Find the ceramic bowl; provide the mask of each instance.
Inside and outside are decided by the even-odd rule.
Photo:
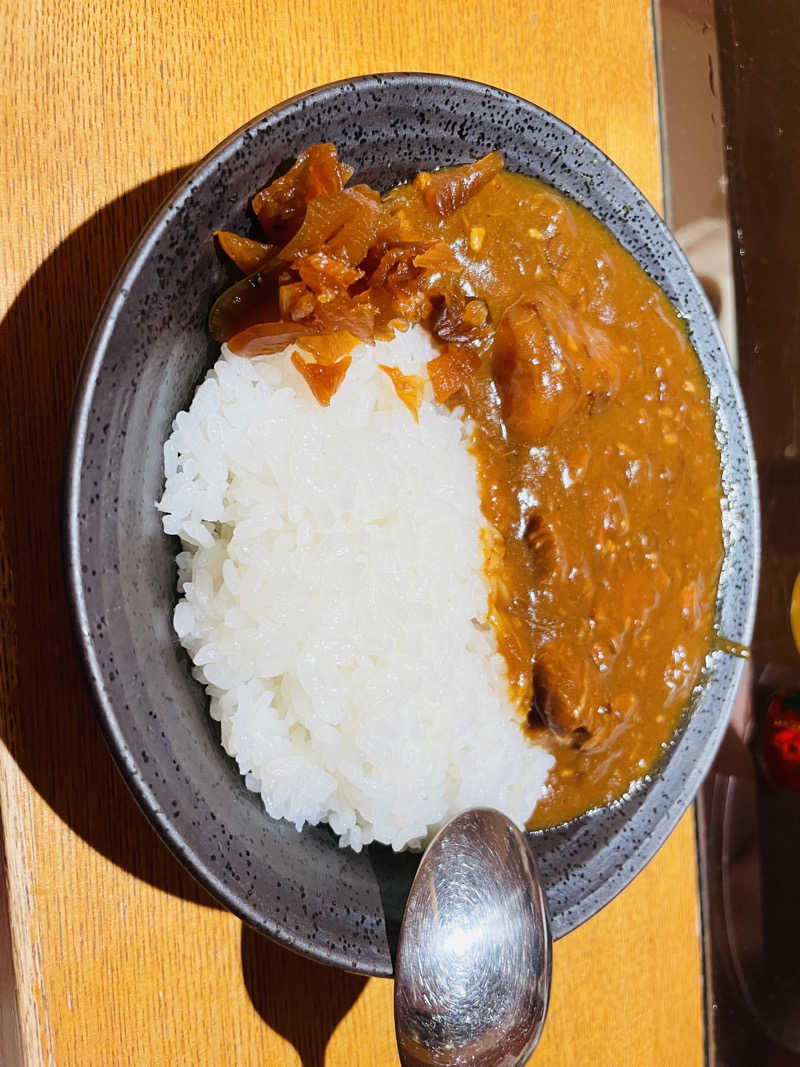
[[[725,559],[719,588],[718,624],[729,638],[747,644],[753,620],[758,560],[756,489],[752,448],[737,382],[705,295],[662,219],[620,170],[590,142],[546,111],[496,88],[442,76],[393,73],[324,86],[273,108],[233,134],[193,169],[152,219],[121,270],[95,327],[77,390],[66,468],[65,543],[67,583],[86,672],[112,754],[146,815],[175,854],[213,895],[250,925],[299,952],[359,973],[391,975],[393,943],[416,858],[374,846],[359,854],[339,848],[326,826],[298,831],[268,817],[220,745],[219,732],[172,629],[176,542],[164,535],[154,503],[162,491],[162,442],[217,354],[205,327],[210,303],[232,278],[211,237],[216,229],[249,230],[249,196],[308,144],[329,139],[357,170],[354,179],[386,190],[419,171],[467,161],[500,147],[509,168],[542,179],[582,204],[604,222],[665,292],[685,320],[713,392],[725,490]],[[628,799],[533,836],[557,938],[589,918],[639,873],[684,813],[710,765],[725,728],[742,670],[740,659],[714,652],[706,681],[656,772]]]

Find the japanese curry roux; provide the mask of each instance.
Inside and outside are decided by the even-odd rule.
[[[555,824],[618,798],[650,769],[670,739],[710,649],[717,583],[722,556],[720,467],[706,382],[682,323],[659,288],[599,221],[584,209],[536,180],[503,171],[447,219],[434,219],[412,187],[406,210],[419,232],[448,242],[464,265],[464,276],[499,325],[491,358],[484,359],[471,382],[452,398],[475,422],[474,452],[478,460],[483,510],[502,536],[492,601],[493,619],[512,685],[528,715],[527,729],[556,756],[548,787],[529,824],[532,829]],[[586,351],[603,365],[599,384],[566,370]],[[529,373],[515,374],[513,350],[527,347]],[[553,399],[527,410],[525,399],[545,393]],[[516,328],[503,325],[513,307],[519,309]]]

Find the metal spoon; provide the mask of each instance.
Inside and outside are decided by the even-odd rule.
[[[395,962],[395,1025],[402,1067],[447,1067],[469,1063],[470,1067],[516,1067],[527,1062],[539,1039],[548,1007],[551,978],[552,943],[547,905],[526,835],[497,810],[475,808],[453,818],[438,833],[424,855],[410,891],[400,931]]]

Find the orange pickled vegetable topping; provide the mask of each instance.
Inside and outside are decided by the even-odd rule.
[[[422,243],[403,242],[391,246],[383,253],[371,276],[370,283],[372,288],[377,289],[383,288],[395,293],[418,283],[423,269],[414,264],[415,259],[423,253],[428,246]]]
[[[300,321],[307,319],[312,315],[316,306],[316,297],[303,282],[290,282],[280,286],[278,295],[280,316],[285,320]]]
[[[432,383],[436,400],[441,403],[447,400],[455,393],[469,383],[480,366],[481,360],[477,354],[455,344],[448,344],[442,354],[427,363],[428,374]]]
[[[274,322],[254,325],[239,332],[228,341],[228,346],[231,352],[244,358],[253,358],[263,355],[274,354],[283,350],[290,344],[298,341],[316,329],[312,325],[290,322]]]
[[[292,264],[292,268],[296,270],[302,280],[310,289],[319,294],[331,289],[348,289],[364,276],[364,271],[349,265],[321,251],[296,259]]]
[[[322,252],[349,265],[357,266],[376,242],[381,226],[385,220],[385,212],[379,202],[368,196],[359,188],[346,189],[329,196],[319,196],[308,204],[304,220],[298,232],[280,253],[281,259],[288,261]]]
[[[222,250],[244,274],[251,274],[265,265],[275,252],[275,246],[263,243],[226,231],[217,231],[215,235]]]
[[[336,332],[344,330],[356,336],[359,340],[371,343],[375,340],[376,316],[376,308],[368,292],[351,298],[347,293],[336,293],[326,300],[319,299],[316,306],[314,320],[322,331]]]
[[[472,164],[421,175],[412,185],[397,189],[384,199],[366,184],[344,188],[353,171],[339,160],[332,144],[319,144],[305,150],[288,172],[257,194],[251,202],[268,239],[284,246],[280,248],[223,231],[217,235],[220,245],[249,275],[219,297],[210,319],[214,336],[228,342],[233,353],[248,357],[272,354],[292,343],[311,357],[307,363],[299,354],[292,358],[320,403],[327,404],[346,373],[351,351],[358,344],[390,339],[397,330],[424,320],[444,347],[442,355],[428,364],[437,399],[447,399],[470,381],[494,338],[485,302],[477,299],[452,246],[431,229],[430,208],[444,218],[484,185],[502,168],[502,157],[496,152]],[[424,378],[384,366],[400,398],[417,420],[423,395]],[[407,233],[426,233],[425,239],[400,239],[404,226]]]
[[[475,193],[503,169],[503,157],[501,153],[494,151],[473,163],[444,169],[427,174],[422,182],[422,197],[426,205],[442,217],[450,215],[460,207]],[[417,177],[422,179],[423,175]]]
[[[423,397],[424,387],[424,380],[418,375],[407,375],[403,373],[396,367],[380,364],[379,368],[389,376],[399,398],[412,414],[416,423],[419,421],[419,412]]]
[[[415,224],[404,207],[397,207],[390,203],[384,202],[384,207],[390,207],[390,214],[383,228],[383,235],[388,243],[392,245],[401,243],[422,242],[424,239],[418,224]]]
[[[298,347],[312,355],[319,364],[326,365],[331,365],[338,361],[343,356],[348,355],[359,342],[359,338],[344,329],[333,333],[320,334],[307,336],[298,341]]]
[[[323,406],[329,406],[331,399],[342,383],[351,362],[351,356],[346,356],[331,364],[304,361],[298,354],[294,353],[291,357],[292,363],[305,380],[318,403]]]
[[[268,264],[232,285],[217,298],[209,315],[209,328],[212,335],[217,341],[226,341],[245,327],[274,318],[278,313],[276,286],[278,260],[271,260]]]
[[[255,195],[252,200],[252,207],[267,238],[285,241],[294,235],[302,222],[308,203],[318,196],[329,196],[340,191],[353,174],[353,169],[338,160],[336,148],[332,144],[324,143],[311,146],[299,155],[295,163],[288,172]]]
[[[485,321],[482,325],[475,325],[475,307],[468,316],[467,311],[470,305],[482,302],[469,300],[460,285],[460,281],[449,276],[438,285],[433,293],[434,311],[431,321],[431,327],[434,334],[439,340],[478,349],[482,352],[489,347],[493,338],[493,332]],[[485,315],[488,319],[488,308]]]

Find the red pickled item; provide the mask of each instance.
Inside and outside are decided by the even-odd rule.
[[[763,751],[765,766],[772,780],[777,786],[800,792],[800,690],[780,693],[771,703],[768,711],[764,729]]]

